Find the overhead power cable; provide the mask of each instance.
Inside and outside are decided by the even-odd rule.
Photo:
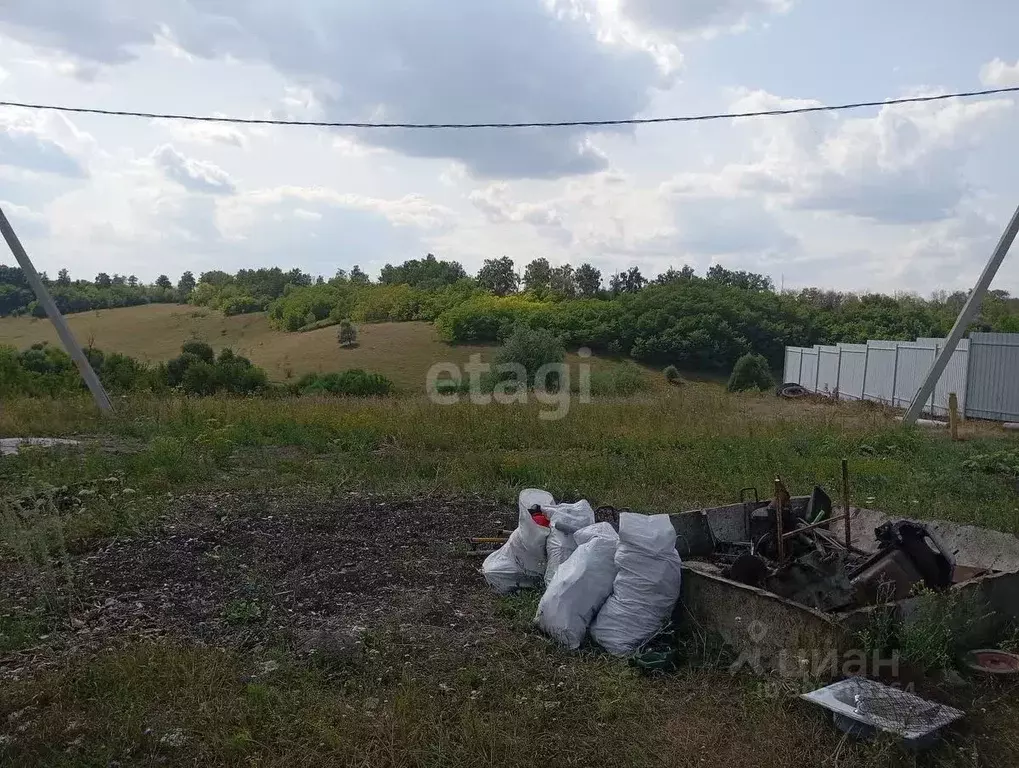
[[[495,129],[613,126],[695,122],[737,118],[749,118],[840,111],[891,105],[933,102],[959,98],[967,98],[1019,92],[1019,86],[983,90],[830,105],[822,105],[732,113],[719,113],[679,116],[616,119],[520,122],[437,123],[322,121],[263,118],[246,118],[104,109],[4,101],[0,101],[0,106],[68,113],[183,121],[253,125],[266,125],[369,129]]]

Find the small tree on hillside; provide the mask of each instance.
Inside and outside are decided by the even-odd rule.
[[[340,321],[337,336],[338,342],[341,347],[350,346],[357,342],[357,333],[355,328],[348,318]]]
[[[156,287],[166,290],[172,289],[172,284],[169,278],[164,274],[159,275],[155,283]]]

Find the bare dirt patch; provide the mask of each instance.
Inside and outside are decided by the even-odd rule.
[[[174,514],[132,537],[111,539],[70,558],[56,579],[61,585],[47,592],[37,570],[7,562],[3,576],[8,586],[5,613],[47,603],[52,626],[28,652],[35,668],[46,657],[103,647],[120,639],[167,637],[219,646],[251,648],[280,642],[305,651],[336,643],[382,626],[401,625],[457,631],[490,621],[493,602],[478,575],[479,558],[463,557],[465,537],[495,530],[513,521],[515,509],[478,498],[394,498],[359,495],[325,498],[280,492],[186,495],[173,501]],[[0,658],[0,665],[8,674],[26,668],[26,650]]]

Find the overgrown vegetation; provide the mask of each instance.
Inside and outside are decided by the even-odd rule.
[[[766,359],[760,354],[745,354],[736,361],[727,384],[728,392],[740,392],[753,390],[762,391],[768,390],[774,386],[774,381]]]
[[[392,382],[381,374],[366,372],[360,369],[350,369],[345,371],[324,374],[314,373],[302,377],[295,387],[300,394],[326,394],[362,397],[384,396],[392,393],[394,389]]]
[[[289,392],[367,396],[387,395],[395,391],[392,382],[384,376],[355,369],[337,373],[315,373],[301,379],[295,387],[271,385],[265,371],[228,347],[217,354],[206,342],[192,340],[183,345],[179,356],[165,363],[151,365],[125,355],[114,353],[107,354],[93,347],[85,350],[93,368],[106,388],[113,393],[144,392],[166,394],[175,391],[194,396],[208,396],[217,394],[246,395],[265,393],[285,394]],[[64,351],[45,343],[39,343],[22,352],[0,345],[0,397],[33,396],[58,397],[85,391],[85,386],[73,361]]]

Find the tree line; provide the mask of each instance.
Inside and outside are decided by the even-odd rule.
[[[174,286],[165,275],[149,287],[128,276],[99,274],[94,281],[71,281],[65,269],[49,285],[64,312],[158,301],[178,301],[207,306],[231,314],[265,311],[274,328],[299,332],[341,322],[434,321],[442,338],[451,343],[494,343],[506,340],[517,325],[553,331],[568,344],[650,363],[712,369],[729,369],[742,354],[760,352],[773,367],[781,365],[784,346],[946,335],[967,294],[939,292],[926,299],[913,295],[858,294],[813,288],[778,292],[769,276],[714,265],[701,277],[690,266],[673,267],[650,279],[635,266],[606,276],[591,264],[552,266],[546,258],[536,258],[519,270],[511,257],[488,258],[473,277],[459,263],[427,256],[384,267],[375,281],[357,265],[328,279],[296,269],[264,268],[228,273],[214,269],[196,278],[187,271]],[[986,297],[971,330],[1019,332],[1019,300],[998,289]],[[0,314],[40,313],[18,270],[0,266]]]

